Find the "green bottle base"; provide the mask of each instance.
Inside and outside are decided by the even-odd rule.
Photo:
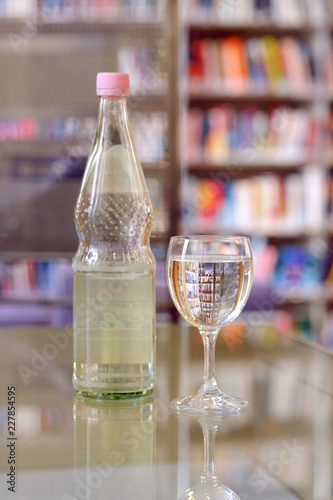
[[[75,391],[78,395],[86,398],[102,400],[122,400],[139,398],[145,396],[149,395],[153,393],[154,388],[149,389],[145,390],[127,393],[119,393],[103,392],[95,391],[97,392],[82,390],[78,390],[74,388]]]

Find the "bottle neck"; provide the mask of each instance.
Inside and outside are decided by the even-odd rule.
[[[112,146],[120,144],[123,142],[122,138],[125,134],[128,138],[130,134],[128,126],[127,105],[127,99],[125,96],[121,97],[108,97],[102,96],[100,99],[98,120],[97,131],[96,129],[98,143],[103,146],[108,148]]]

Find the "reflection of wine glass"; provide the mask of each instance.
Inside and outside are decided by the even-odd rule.
[[[179,500],[240,500],[238,496],[228,487],[218,482],[218,478],[216,474],[215,465],[215,437],[219,422],[216,416],[211,415],[198,419],[203,431],[204,441],[204,467],[200,482],[189,488],[182,494]]]
[[[181,315],[189,322],[198,328],[202,336],[204,344],[204,377],[202,385],[196,394],[176,399],[171,402],[171,407],[179,411],[199,412],[203,411],[228,413],[242,411],[248,407],[248,402],[224,394],[218,387],[215,377],[215,345],[217,336],[222,326],[232,321],[239,315],[247,300],[251,288],[253,276],[252,253],[249,238],[240,236],[176,236],[171,238],[168,249],[167,258],[167,277],[169,290],[173,301]]]

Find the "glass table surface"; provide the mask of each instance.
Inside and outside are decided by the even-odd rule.
[[[333,500],[333,410],[333,354],[305,340],[279,333],[269,326],[255,328],[240,324],[219,334],[216,350],[216,375],[221,390],[249,401],[249,410],[241,415],[224,418],[197,418],[176,415],[168,410],[171,398],[195,391],[201,385],[203,368],[203,350],[201,336],[195,329],[180,325],[166,325],[157,327],[157,385],[153,396],[129,401],[101,402],[76,397],[71,385],[72,362],[72,329],[47,327],[4,328],[0,329],[1,461],[0,498],[20,500],[72,499],[115,500],[171,500],[176,499],[207,500],[234,499],[233,490],[241,500]]]

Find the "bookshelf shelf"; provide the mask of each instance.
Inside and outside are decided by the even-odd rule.
[[[330,296],[325,287],[318,285],[317,287],[306,290],[302,288],[297,288],[290,290],[277,290],[280,299],[282,304],[300,304],[317,302],[320,303],[324,303],[329,300]]]
[[[201,224],[199,222],[197,226],[188,226],[189,232],[192,234],[206,234],[208,226],[209,228],[209,234],[243,234],[254,238],[263,236],[269,239],[276,240],[300,240],[312,237],[325,237],[328,233],[326,229],[310,230],[297,228],[283,229],[269,227],[265,228],[257,227],[236,227],[238,226],[214,228],[205,223]]]
[[[318,28],[318,26],[309,24],[305,24],[297,26],[287,25],[280,25],[267,23],[263,23],[259,25],[243,24],[223,24],[219,22],[215,22],[212,20],[211,22],[201,21],[198,19],[193,19],[189,25],[189,30],[191,31],[191,35],[196,34],[204,35],[208,34],[211,36],[217,34],[240,34],[244,36],[251,36],[269,34],[277,36],[292,35],[297,36],[308,35],[319,29],[331,29],[333,26],[329,24]]]
[[[213,90],[209,91],[205,90],[195,90],[190,88],[189,95],[189,99],[192,104],[197,103],[203,103],[207,102],[211,103],[218,102],[232,102],[249,103],[253,102],[258,103],[272,103],[277,102],[287,104],[299,103],[304,104],[311,103],[315,100],[325,102],[329,102],[333,101],[333,94],[331,90],[326,91],[321,90],[319,94],[314,91],[304,92],[296,92],[292,91],[288,92],[278,92],[256,93],[252,92],[240,93],[218,92]]]
[[[325,305],[333,300],[333,288],[331,285],[323,284],[319,284],[312,287],[304,288],[297,286],[293,287],[290,289],[274,289],[274,297],[276,297],[276,303],[280,305],[284,305],[311,304],[316,303]],[[266,295],[269,296],[272,291],[273,291],[271,287],[266,287]]]
[[[87,155],[82,156],[75,153],[75,142],[63,141],[42,141],[9,141],[4,145],[3,154],[8,161],[13,161],[26,163],[31,161],[37,173],[38,169],[35,161],[43,160],[42,166],[45,171],[45,165],[49,163],[50,173],[52,170],[52,163],[58,161],[64,160],[65,158],[72,159],[77,165],[81,176],[86,163]],[[169,162],[160,158],[156,158],[149,161],[141,161],[142,166],[147,175],[158,175],[163,173],[169,168]],[[73,146],[73,152],[70,151]]]
[[[234,176],[238,177],[244,175],[251,173],[256,173],[268,171],[281,172],[285,172],[299,170],[312,163],[318,164],[318,168],[324,168],[328,169],[332,167],[333,156],[328,154],[323,156],[307,155],[304,158],[287,161],[284,157],[279,160],[275,152],[271,152],[264,158],[260,158],[248,161],[236,156],[232,156],[220,161],[213,163],[204,162],[188,163],[188,172],[192,174],[203,175],[208,173],[206,172],[214,172],[216,173],[228,171],[230,179]]]
[[[155,245],[156,244],[167,244],[169,241],[169,237],[163,232],[154,232],[154,230],[151,234],[151,239],[150,237],[151,244]]]
[[[88,28],[90,33],[105,34],[116,31],[140,29],[149,31],[150,36],[160,37],[159,31],[163,22],[156,19],[144,20],[146,19],[139,19],[133,23],[124,17],[109,19],[97,18],[93,20],[82,21],[78,21],[62,18],[55,18],[53,22],[44,22],[41,20],[36,20],[35,15],[28,19],[0,19],[0,35],[7,35],[24,33],[24,29],[29,30],[33,29],[40,34],[57,34],[61,35],[66,34],[85,34]]]
[[[67,30],[71,33],[79,32],[81,33],[85,31],[87,27],[94,26],[97,33],[106,30],[113,30],[117,29],[122,30],[128,30],[141,28],[147,30],[155,30],[157,36],[159,36],[157,32],[161,27],[163,20],[158,18],[152,19],[139,18],[135,21],[128,21],[128,16],[124,16],[120,17],[98,17],[93,20],[89,19],[80,21],[70,20],[67,21],[61,17],[53,22],[48,22],[38,21],[38,25],[42,32],[61,33]]]
[[[23,259],[31,259],[37,261],[49,259],[61,259],[70,260],[74,257],[74,252],[65,252],[61,251],[55,252],[28,251],[27,251],[22,250],[20,251],[0,251],[0,260],[3,262],[14,262]]]
[[[63,298],[57,297],[44,297],[41,295],[35,297],[29,296],[31,297],[0,297],[0,304],[6,303],[17,304],[28,304],[49,305],[72,306],[73,302],[72,297]]]

